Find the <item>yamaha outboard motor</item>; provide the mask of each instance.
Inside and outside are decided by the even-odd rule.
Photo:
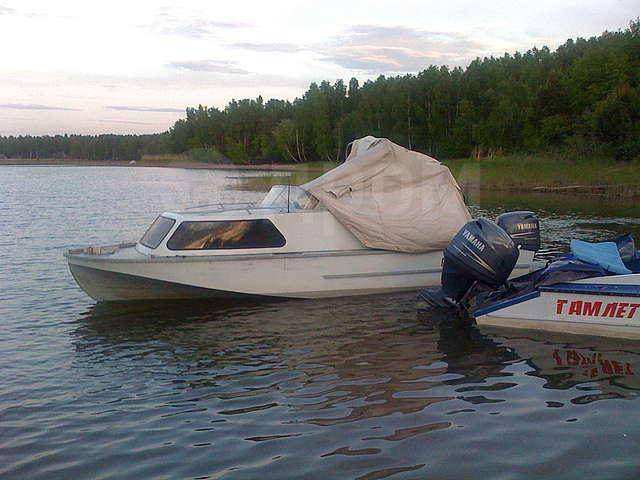
[[[460,230],[445,249],[442,276],[442,288],[438,290],[426,289],[420,294],[420,298],[424,300],[433,307],[455,308],[457,311],[463,307],[464,300],[477,282],[492,288],[496,288],[504,284],[513,270],[519,256],[519,250],[510,235],[503,229],[495,223],[485,218],[480,218],[469,222]]]
[[[502,214],[497,217],[496,223],[509,234],[519,248],[534,252],[538,251],[541,243],[540,236],[539,220],[533,212],[527,211],[515,211]]]
[[[480,218],[466,224],[451,241],[444,251],[444,260],[442,280],[442,285],[445,295],[458,303],[475,281],[494,288],[503,285],[511,273],[517,261],[519,254],[517,247],[509,234],[495,223],[485,218]]]

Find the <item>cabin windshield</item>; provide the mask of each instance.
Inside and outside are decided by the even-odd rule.
[[[181,223],[167,243],[167,247],[171,250],[205,250],[228,249],[271,248],[283,247],[286,243],[285,238],[270,220],[263,219],[255,220],[207,221],[186,221]]]
[[[278,185],[274,185],[265,197],[261,204],[264,207],[282,207],[291,210],[304,210],[315,209],[319,207],[319,201],[308,192],[298,186]]]
[[[167,218],[159,215],[145,233],[139,243],[149,248],[154,249],[158,247],[175,223],[175,219]]]

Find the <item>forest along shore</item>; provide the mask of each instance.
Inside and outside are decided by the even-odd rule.
[[[154,134],[44,135],[40,136],[24,135],[0,136],[0,157],[25,158],[84,158],[96,161],[115,159],[140,161],[144,156],[183,155],[194,161],[250,164],[307,162],[316,160],[339,161],[344,159],[346,145],[355,139],[368,135],[387,138],[400,145],[442,160],[496,155],[570,153],[579,158],[615,159],[623,163],[640,159],[640,18],[630,22],[628,29],[603,33],[598,37],[570,39],[553,51],[547,47],[476,59],[465,67],[426,65],[421,72],[370,79],[361,84],[358,79],[315,82],[295,100],[257,97],[231,100],[226,106],[191,106],[166,132]]]
[[[623,162],[598,158],[577,160],[553,156],[529,155],[505,155],[479,159],[452,159],[441,162],[449,167],[463,189],[472,190],[547,192],[609,197],[640,198],[640,160]],[[331,162],[243,164],[200,162],[176,155],[172,156],[155,156],[134,162],[124,161],[97,161],[74,159],[0,159],[0,165],[82,166],[164,167],[175,168],[229,170],[284,171],[291,172],[290,184],[302,184],[339,165]],[[277,179],[266,174],[262,176],[247,178],[242,185],[252,189],[266,190],[274,183],[283,183],[282,176]]]

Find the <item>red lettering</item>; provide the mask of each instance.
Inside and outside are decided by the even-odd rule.
[[[581,354],[581,364],[584,366],[588,366],[593,364],[594,363],[591,358],[588,357]]]
[[[591,316],[597,316],[600,314],[600,310],[603,302],[599,301],[592,302],[584,301],[583,304],[582,315]]]
[[[631,365],[627,362],[625,362],[625,374],[630,375],[634,375],[634,373],[631,368]]]
[[[568,350],[567,353],[567,364],[576,366],[580,364],[580,357],[578,353],[574,350]]]
[[[556,313],[558,314],[562,314],[562,311],[564,307],[568,302],[567,300],[559,299],[557,301],[557,306]]]
[[[640,307],[640,304],[636,303],[632,303],[628,305],[630,309],[627,318],[632,318],[635,314],[638,307]]]
[[[616,317],[617,318],[623,318],[623,317],[626,313],[626,308],[627,308],[629,304],[624,302],[620,302],[617,310]]]
[[[603,361],[602,359],[601,365],[602,371],[607,374],[613,374],[613,368],[611,364],[608,360],[604,359]]]
[[[558,366],[562,366],[563,363],[562,362],[561,356],[559,354],[558,350],[554,350],[553,355],[554,360],[556,361],[556,365]]]
[[[614,373],[618,374],[622,374],[623,373],[623,369],[621,363],[617,361],[613,360],[611,361],[614,371]]]
[[[582,301],[578,300],[576,301],[572,301],[569,308],[568,313],[570,315],[580,315],[582,310]]]
[[[603,317],[614,317],[616,312],[617,306],[618,306],[617,302],[612,302],[614,303],[608,303],[605,308],[602,314]]]

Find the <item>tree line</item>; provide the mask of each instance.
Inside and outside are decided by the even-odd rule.
[[[0,153],[10,158],[36,159],[42,158],[47,159],[84,159],[93,161],[116,160],[139,160],[143,154],[161,154],[169,151],[166,132],[165,134],[137,135],[118,135],[114,134],[88,135],[20,136],[0,136]]]
[[[21,156],[34,151],[96,159],[135,159],[146,153],[170,153],[198,152],[202,158],[216,160],[226,158],[238,163],[265,162],[298,162],[342,159],[348,142],[365,135],[386,137],[399,144],[441,158],[483,156],[495,153],[533,152],[560,150],[578,154],[601,155],[626,160],[640,157],[640,20],[634,20],[626,29],[586,39],[569,40],[552,52],[548,47],[497,57],[477,58],[464,69],[432,66],[416,74],[379,78],[361,83],[357,80],[313,83],[302,96],[292,101],[264,98],[233,100],[223,109],[202,106],[187,109],[185,118],[178,120],[165,134],[134,136],[0,137],[0,153]]]

